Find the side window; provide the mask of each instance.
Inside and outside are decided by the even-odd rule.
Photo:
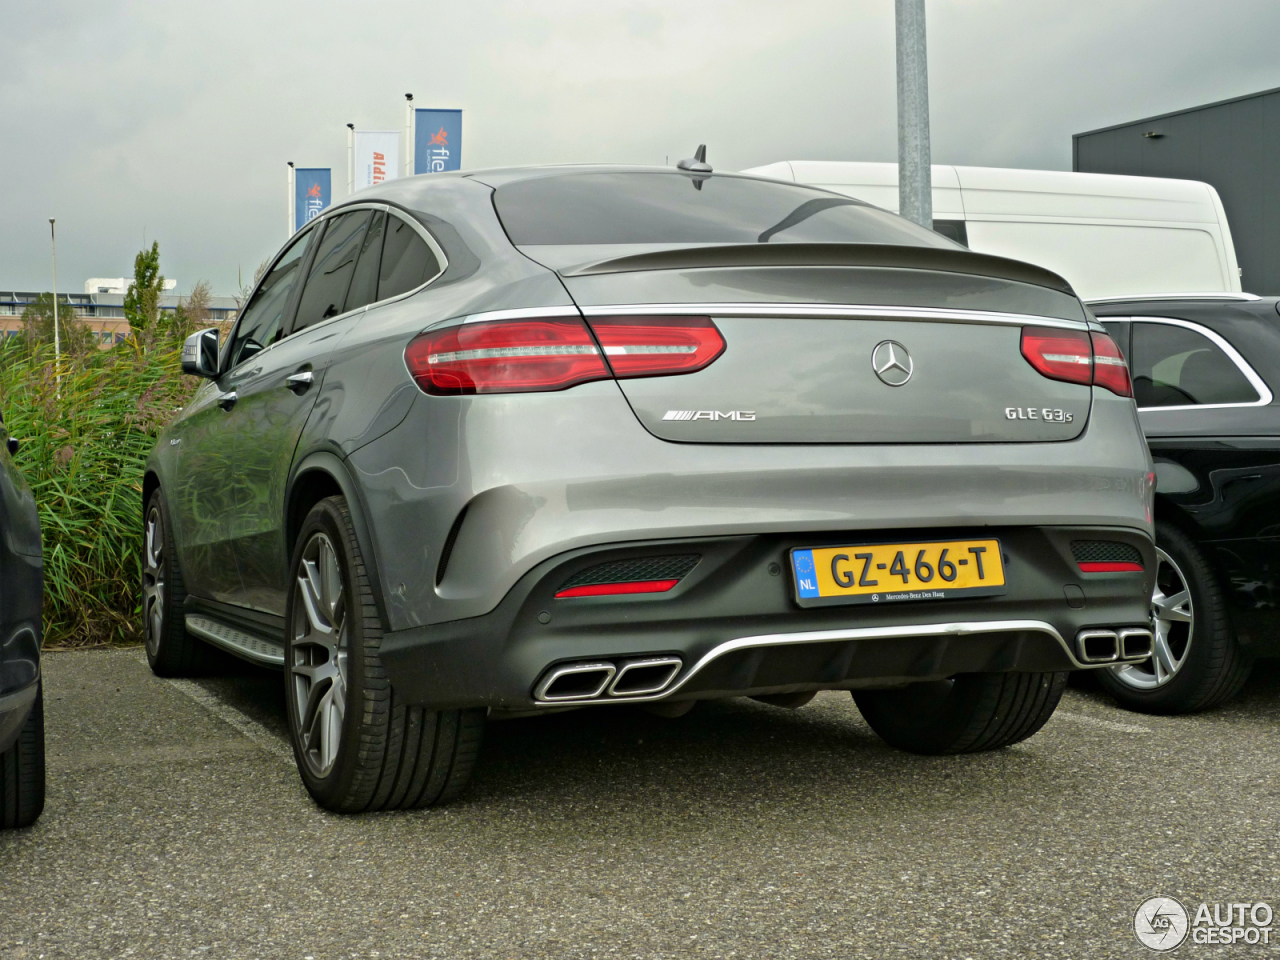
[[[382,252],[386,214],[381,211],[377,211],[365,233],[358,259],[343,311],[352,310],[377,300],[378,273]]]
[[[1140,407],[1248,403],[1260,400],[1259,395],[1239,368],[1215,343],[1196,331],[1166,323],[1134,321],[1133,325],[1131,365],[1136,403]]]
[[[1117,345],[1127,363],[1130,363],[1129,324],[1128,320],[1114,320],[1106,319],[1100,321],[1109,335]]]
[[[381,300],[406,292],[422,284],[436,275],[440,269],[438,261],[430,248],[413,227],[399,217],[389,216],[381,263],[377,298]]]
[[[244,309],[231,339],[226,369],[232,369],[278,339],[285,311],[298,278],[308,245],[318,231],[312,228],[295,240],[272,269]]]
[[[359,210],[335,217],[329,223],[315,255],[299,304],[294,330],[299,330],[344,312],[344,306],[371,213],[367,210]]]

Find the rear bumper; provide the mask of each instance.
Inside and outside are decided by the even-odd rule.
[[[894,539],[895,533],[768,535],[650,541],[580,549],[544,561],[520,579],[493,611],[481,616],[387,633],[380,652],[393,686],[410,702],[442,707],[485,706],[509,710],[541,709],[557,702],[534,697],[553,670],[567,665],[602,664],[616,671],[630,661],[666,658],[680,663],[658,692],[613,697],[606,682],[600,693],[560,703],[594,703],[692,699],[824,689],[886,686],[947,677],[958,673],[1063,671],[1087,667],[1074,640],[1083,630],[1147,626],[1155,553],[1149,537],[1131,528],[1054,526],[898,531],[902,542],[971,536],[997,537],[1007,558],[1008,592],[1002,596],[880,605],[799,607],[786,558],[793,547]],[[698,565],[667,594],[555,599],[562,586],[580,572],[601,563],[674,554],[698,554]],[[1070,552],[1073,539],[1110,539],[1132,544],[1142,555],[1144,572],[1081,575]]]

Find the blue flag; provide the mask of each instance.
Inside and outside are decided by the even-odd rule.
[[[331,168],[296,168],[295,173],[294,226],[295,231],[303,226],[324,211],[331,203]]]
[[[462,110],[451,110],[415,109],[414,136],[414,174],[433,173],[460,170],[460,158]]]

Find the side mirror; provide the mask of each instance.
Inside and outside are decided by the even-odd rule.
[[[208,328],[192,334],[184,342],[181,359],[183,373],[212,379],[218,376],[218,328]]]

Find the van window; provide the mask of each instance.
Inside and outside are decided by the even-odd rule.
[[[726,176],[693,177],[678,173],[574,173],[509,182],[495,190],[495,206],[510,239],[517,245],[816,242],[895,244],[955,249],[955,245],[938,234],[858,200],[798,185]]]
[[[1213,404],[1239,404],[1256,402],[1261,398],[1236,363],[1212,341],[1196,331],[1172,324],[1136,320],[1133,324],[1131,365],[1135,399],[1139,408]]]

